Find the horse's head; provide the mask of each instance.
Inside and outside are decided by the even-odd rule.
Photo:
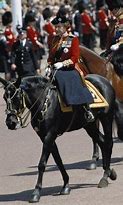
[[[26,77],[21,80],[21,84],[19,81],[19,86],[17,82],[13,83],[7,81],[0,78],[0,83],[1,81],[4,86],[4,91],[5,89],[4,97],[6,104],[6,113],[7,115],[6,120],[6,124],[8,128],[12,130],[16,129],[21,126],[22,127],[24,127],[23,124],[24,118],[26,114],[26,117],[29,112],[27,112],[24,116],[23,118],[22,116],[24,111],[26,107],[34,114],[31,115],[36,116],[37,112],[38,113],[44,112],[45,108],[47,105],[47,99],[49,96],[49,84],[48,80],[43,77],[39,76],[29,76],[31,77]],[[26,102],[26,106],[25,105]]]
[[[19,111],[20,113],[21,101],[21,93],[22,93],[21,89],[16,87],[17,84],[15,83],[16,84],[7,81],[1,78],[0,77],[0,82],[4,85],[4,89],[5,91],[3,97],[6,103],[6,115],[7,113],[6,122],[7,128],[12,130],[17,129],[17,127],[20,123],[20,122],[18,115]]]

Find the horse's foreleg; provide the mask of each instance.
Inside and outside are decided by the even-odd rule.
[[[49,134],[44,138],[43,143],[42,154],[39,162],[38,169],[38,179],[34,190],[31,196],[31,199],[28,201],[31,203],[35,203],[39,201],[40,199],[41,191],[42,187],[42,183],[43,175],[44,174],[48,159],[50,154],[52,150],[53,142],[54,144],[55,138],[50,134]]]
[[[43,146],[42,153],[40,161],[38,167],[38,179],[34,190],[29,201],[30,203],[34,203],[39,202],[41,194],[42,184],[43,175],[45,170],[46,166],[50,153],[50,152],[45,146],[44,144]]]
[[[61,173],[63,178],[64,184],[61,190],[60,194],[65,195],[70,193],[69,178],[69,177],[66,171],[61,158],[59,153],[58,148],[55,142],[54,143],[52,149],[52,154],[56,164],[57,164],[58,167]]]

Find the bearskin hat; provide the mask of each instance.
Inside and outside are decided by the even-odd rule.
[[[63,24],[66,23],[70,23],[70,21],[66,16],[62,16],[58,15],[50,22],[54,25],[58,25],[56,24],[61,23]]]
[[[12,13],[10,11],[6,11],[2,16],[2,23],[5,27],[6,26],[10,23],[12,23]]]
[[[34,11],[30,11],[26,13],[25,18],[25,22],[26,26],[29,22],[33,22],[37,19],[35,19],[36,15]]]
[[[45,20],[51,17],[52,15],[51,9],[48,7],[46,7],[42,12],[42,13],[44,20]]]
[[[57,14],[57,16],[63,17],[66,16],[67,12],[66,8],[63,6],[61,6],[58,11]]]
[[[87,5],[83,0],[79,0],[77,6],[78,9],[81,14],[86,8],[87,10]]]
[[[104,0],[97,0],[96,3],[96,9],[99,10],[100,8],[100,7],[104,6]]]
[[[123,0],[105,0],[108,6],[109,10],[113,11],[111,10],[119,8],[123,7]]]

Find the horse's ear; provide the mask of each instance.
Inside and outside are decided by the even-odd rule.
[[[19,78],[14,82],[14,86],[17,88],[19,88],[19,87],[21,83],[21,78]]]
[[[6,86],[10,83],[8,81],[0,77],[0,83],[2,83],[4,87],[8,87]]]

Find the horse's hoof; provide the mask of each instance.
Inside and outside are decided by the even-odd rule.
[[[69,195],[71,190],[70,186],[68,185],[64,187],[63,187],[60,192],[60,195]]]
[[[117,174],[114,169],[111,169],[111,173],[109,177],[111,180],[116,180],[117,178]]]
[[[94,160],[92,160],[89,165],[86,169],[89,170],[93,170],[97,168],[97,162]]]
[[[104,188],[108,186],[108,180],[104,178],[102,178],[99,183],[98,186],[98,188]]]
[[[40,190],[39,189],[35,189],[31,196],[30,201],[29,199],[29,203],[34,203],[39,202],[40,198]]]

